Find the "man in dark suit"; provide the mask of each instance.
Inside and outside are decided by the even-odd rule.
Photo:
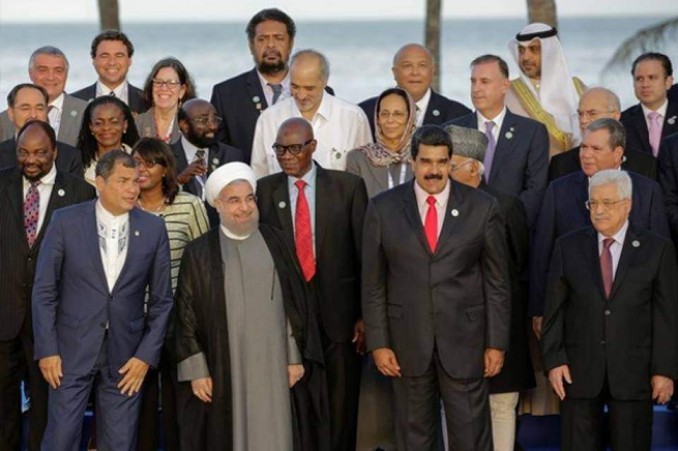
[[[44,232],[53,212],[59,208],[95,198],[95,190],[83,180],[57,169],[55,165],[56,143],[54,131],[46,122],[30,121],[19,132],[16,152],[17,166],[0,171],[0,236],[0,290],[3,294],[0,298],[0,423],[4,425],[0,430],[0,449],[7,450],[19,449],[22,425],[20,388],[22,379],[30,383],[30,399],[28,449],[33,450],[39,449],[47,418],[47,386],[33,357],[33,341],[30,298],[36,261]]]
[[[505,103],[506,92],[510,89],[508,66],[504,60],[494,55],[484,55],[475,59],[471,64],[471,96],[476,112],[453,121],[452,124],[480,130],[488,136],[489,141],[484,163],[485,169],[484,178],[488,185],[508,194],[519,197],[525,207],[529,226],[536,220],[547,181],[548,153],[549,144],[547,131],[544,125],[532,119],[516,115],[506,108]]]
[[[632,71],[633,81],[635,94],[640,103],[625,110],[622,114],[620,119],[626,130],[628,147],[657,156],[661,140],[670,134],[678,132],[678,103],[667,100],[667,92],[673,83],[673,70],[671,61],[665,54],[650,52],[641,55],[633,62]]]
[[[16,166],[16,146],[17,142],[14,136],[28,121],[33,120],[48,121],[47,110],[48,95],[44,88],[31,84],[26,83],[15,86],[10,92],[7,97],[8,108],[7,113],[8,117],[15,129],[10,138],[0,143],[0,168],[12,167]],[[68,144],[56,141],[57,150],[55,163],[58,171],[67,172],[82,178],[84,172],[80,151]]]
[[[97,439],[99,447],[105,449],[135,449],[142,384],[149,367],[157,365],[173,301],[170,282],[170,254],[167,234],[163,220],[134,207],[139,193],[138,172],[135,161],[122,150],[112,150],[98,160],[96,183],[99,199],[55,212],[45,235],[36,269],[32,306],[35,352],[42,374],[50,386],[47,425],[42,445],[43,450],[67,451],[78,448],[86,403],[93,386],[97,392]]]
[[[84,100],[88,102],[97,97],[104,95],[112,95],[118,98],[128,105],[133,113],[141,114],[150,107],[144,99],[142,90],[130,84],[127,80],[128,71],[132,63],[132,57],[134,53],[134,46],[125,34],[117,30],[108,29],[98,34],[92,41],[90,52],[92,63],[98,75],[98,80],[94,84],[72,93],[73,96]]]
[[[518,198],[507,194],[487,185],[483,178],[483,163],[488,141],[487,136],[478,130],[450,125],[445,128],[450,134],[454,150],[450,170],[450,174],[453,180],[484,191],[496,199],[504,220],[508,254],[509,279],[511,290],[511,303],[510,346],[506,353],[503,367],[500,373],[489,380],[490,406],[492,422],[493,442],[495,449],[513,449],[516,437],[517,409],[520,392],[534,387],[535,381],[528,349],[527,320],[527,286],[526,273],[529,250],[529,231],[524,207]]]
[[[417,126],[424,124],[443,124],[459,117],[467,115],[471,112],[467,107],[432,90],[431,85],[435,71],[435,63],[429,50],[424,46],[417,44],[407,44],[399,49],[394,56],[393,64],[391,69],[397,86],[408,92],[416,104],[417,116]],[[363,101],[359,105],[365,113],[369,121],[373,137],[375,140],[375,113],[377,97],[373,97]]]
[[[623,154],[624,136],[624,128],[620,122],[607,118],[603,118],[592,122],[585,131],[580,153],[582,171],[559,178],[549,184],[535,229],[530,272],[530,295],[528,313],[533,319],[533,327],[538,337],[540,334],[546,288],[547,271],[556,239],[569,232],[591,225],[590,218],[585,206],[589,178],[600,170],[620,168]],[[647,229],[666,238],[670,237],[668,222],[664,207],[664,199],[659,185],[652,180],[634,173],[628,173],[633,182],[633,208],[630,214],[632,222],[640,228]]]
[[[219,129],[218,139],[243,151],[245,155],[245,162],[249,164],[255,126],[260,112],[278,101],[290,97],[290,87],[288,61],[293,46],[296,29],[294,21],[284,12],[276,8],[263,9],[253,16],[246,29],[250,51],[254,59],[256,67],[233,78],[229,79],[214,86],[211,101],[223,121]]]
[[[651,450],[653,399],[662,404],[668,401],[674,390],[673,380],[678,376],[678,352],[675,344],[678,325],[678,271],[675,252],[670,241],[638,226],[628,217],[633,208],[631,179],[625,171],[605,170],[595,174],[590,180],[588,205],[593,226],[562,236],[556,243],[550,269],[542,344],[544,361],[551,385],[562,401],[562,450],[603,450],[603,409],[606,404],[609,411],[610,444],[613,450]]]
[[[224,164],[235,161],[245,161],[241,150],[222,143],[216,140],[216,135],[219,124],[222,119],[218,116],[214,107],[208,102],[202,99],[191,99],[182,105],[178,112],[179,127],[181,131],[181,138],[175,143],[171,147],[176,160],[176,167],[178,175],[178,180],[183,190],[200,197],[205,201],[205,195],[204,188],[206,179],[212,171]],[[213,228],[220,222],[216,210],[205,202],[210,223]]]
[[[583,93],[579,101],[578,110],[579,123],[582,137],[587,126],[593,121],[600,118],[611,118],[617,120],[621,118],[620,101],[616,94],[607,88],[595,87],[589,89]],[[652,179],[657,181],[657,160],[650,154],[631,148],[626,144],[622,158],[621,168]],[[549,181],[571,173],[581,171],[581,165],[579,157],[580,145],[565,152],[553,156],[549,164]]]
[[[436,450],[441,397],[445,410],[450,449],[492,450],[487,378],[499,374],[509,342],[510,320],[510,299],[504,223],[495,199],[483,192],[449,180],[452,145],[448,133],[437,125],[424,125],[414,135],[411,145],[415,180],[382,193],[371,200],[366,214],[363,245],[363,306],[368,350],[372,352],[377,367],[383,374],[394,378],[395,411],[405,450]]]
[[[363,222],[367,201],[366,188],[361,178],[352,174],[322,168],[311,159],[316,146],[311,125],[302,118],[292,118],[281,123],[274,147],[283,172],[261,178],[257,185],[257,197],[262,222],[283,230],[296,252],[305,278],[317,295],[329,394],[332,450],[354,450],[356,445],[357,414],[361,363],[360,354],[364,350],[363,327],[360,312],[360,258]]]
[[[663,191],[665,200],[666,212],[674,244],[678,243],[678,133],[669,136],[662,141],[658,158],[659,172],[659,182]]]

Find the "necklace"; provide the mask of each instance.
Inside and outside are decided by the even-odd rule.
[[[160,212],[165,209],[166,203],[166,199],[164,196],[161,203],[157,206],[153,208],[149,207],[145,207],[140,197],[139,196],[138,201],[139,207],[143,210],[150,213],[156,213]]]

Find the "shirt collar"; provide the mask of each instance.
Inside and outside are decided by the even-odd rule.
[[[314,188],[317,176],[317,169],[315,163],[316,162],[312,162],[310,170],[300,178],[297,178],[292,176],[288,176],[288,188],[296,188],[295,182],[299,180],[303,180],[309,187]]]
[[[628,228],[629,224],[628,218],[622,226],[618,232],[611,237],[617,244],[623,245]],[[603,239],[609,238],[598,232],[597,237],[598,235],[598,242],[602,247]]]
[[[324,91],[323,92],[323,96],[320,104],[316,112],[313,117],[309,122],[313,124],[315,123],[317,118],[320,117],[324,119],[325,121],[329,121],[331,117],[332,107],[332,102],[331,95]],[[293,97],[287,100],[292,102],[294,114],[299,117],[303,117],[296,103],[296,101]]]
[[[246,235],[240,235],[236,234],[228,229],[227,227],[222,224],[220,224],[220,228],[221,232],[229,238],[238,241],[243,241],[245,240],[254,234],[254,232],[251,233]]]
[[[182,145],[185,151],[186,152],[192,155],[194,155],[195,154],[197,150],[202,149],[206,151],[209,149],[207,149],[199,148],[186,139],[186,138],[182,133],[181,135],[181,139]]]
[[[284,93],[290,93],[290,71],[288,70],[285,77],[278,83],[282,85]],[[261,72],[257,68],[256,72],[259,78],[262,89],[272,89],[269,85],[270,82],[265,78]]]
[[[128,85],[127,81],[123,81],[122,83],[112,90],[115,94],[116,97],[125,102],[128,97]],[[110,94],[111,90],[110,88],[104,85],[101,81],[97,81],[96,92],[97,96],[108,95]]]
[[[49,102],[49,107],[53,107],[57,109],[58,111],[62,111],[63,107],[64,100],[65,96],[63,91],[61,94],[50,103]]]
[[[95,204],[96,216],[100,222],[109,226],[119,225],[128,220],[129,216],[129,212],[116,216],[110,212],[101,204],[101,200],[98,198]]]
[[[668,99],[665,99],[664,103],[656,110],[653,110],[660,114],[660,115],[663,120],[666,116],[666,114],[668,106]],[[648,114],[653,111],[648,108],[643,104],[641,102],[641,107],[645,118],[647,118]]]
[[[431,95],[431,88],[428,88],[426,92],[420,100],[414,103],[420,112],[421,115],[424,115],[428,107],[432,93]]]
[[[55,163],[53,163],[52,167],[49,172],[39,179],[40,181],[40,185],[43,186],[54,185],[56,177],[57,172]],[[24,189],[30,186],[30,181],[22,176]]]
[[[427,192],[421,187],[419,185],[415,179],[413,184],[418,207],[423,207],[427,203],[427,199],[431,194]],[[444,189],[439,193],[433,195],[436,200],[436,204],[444,208],[448,201],[450,193],[450,189],[451,184],[448,178]]]
[[[485,130],[485,122],[490,121],[494,121],[496,130],[500,130],[507,111],[506,106],[504,106],[501,111],[496,117],[492,118],[487,118],[478,111],[476,111],[478,123],[478,129],[484,132]]]

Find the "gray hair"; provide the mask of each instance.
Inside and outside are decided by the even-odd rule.
[[[483,163],[488,143],[488,139],[486,135],[478,130],[454,125],[448,125],[444,128],[449,134],[453,145],[454,153],[458,155],[476,160]]]
[[[329,78],[330,74],[330,65],[328,59],[321,53],[315,50],[311,49],[303,49],[298,51],[291,57],[290,62],[290,67],[292,67],[299,58],[304,57],[312,57],[317,59],[319,67],[320,75],[321,79],[326,82]]]
[[[35,62],[35,58],[40,55],[49,55],[59,57],[63,59],[66,67],[66,71],[70,70],[69,69],[69,63],[67,58],[65,54],[59,48],[52,46],[44,46],[35,50],[31,55],[29,61],[29,71],[33,68]]]
[[[590,94],[599,93],[604,94],[606,106],[608,112],[621,112],[621,104],[618,96],[614,92],[609,89],[602,87],[591,87],[582,94],[581,99]]]
[[[625,148],[626,138],[626,134],[624,126],[617,120],[610,118],[601,118],[592,122],[586,127],[586,131],[594,132],[600,130],[606,130],[610,135],[608,141],[609,145],[613,150],[617,147]]]
[[[101,176],[105,180],[107,180],[114,170],[116,163],[119,162],[126,168],[137,168],[137,163],[131,155],[120,149],[114,149],[105,153],[97,162],[95,169],[96,176]]]
[[[632,199],[632,180],[626,171],[613,169],[608,169],[606,170],[602,170],[593,175],[590,179],[588,193],[590,199],[593,188],[600,186],[614,183],[616,186],[621,199]]]

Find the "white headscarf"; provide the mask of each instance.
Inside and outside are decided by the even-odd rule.
[[[520,77],[539,101],[543,109],[554,117],[556,123],[561,130],[572,135],[573,145],[579,144],[581,140],[579,129],[577,112],[578,104],[578,96],[573,83],[571,74],[565,58],[561,44],[556,34],[549,37],[533,37],[541,42],[541,76],[539,93],[534,87],[529,78],[520,70]],[[520,68],[519,61],[518,45],[527,46],[531,40],[518,41],[517,37],[522,36],[547,32],[556,32],[554,28],[542,23],[532,23],[521,30],[516,38],[509,41],[508,47],[516,63]]]
[[[238,162],[230,162],[214,170],[208,178],[205,187],[205,197],[208,203],[214,207],[214,203],[222,189],[230,183],[236,180],[246,180],[252,187],[253,192],[256,191],[256,178],[254,173],[250,166],[244,163]]]

